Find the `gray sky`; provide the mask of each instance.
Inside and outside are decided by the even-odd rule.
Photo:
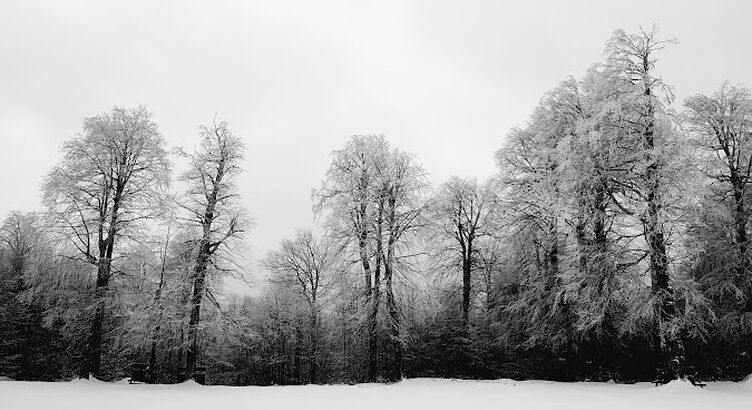
[[[297,229],[312,226],[310,190],[319,185],[330,160],[329,152],[342,147],[351,134],[382,133],[399,148],[414,153],[438,184],[451,175],[486,177],[495,172],[493,157],[511,126],[522,125],[540,97],[568,75],[581,76],[590,64],[602,60],[604,43],[616,27],[632,31],[656,23],[664,36],[679,38],[680,44],[664,51],[658,66],[666,82],[675,86],[679,100],[691,94],[712,92],[724,79],[752,86],[751,1],[552,1],[271,1],[245,2],[63,1],[0,1],[0,218],[12,210],[40,209],[40,179],[58,159],[60,142],[81,129],[83,118],[104,112],[116,105],[144,104],[150,109],[170,145],[192,149],[197,139],[196,127],[218,113],[249,146],[241,189],[244,203],[257,222],[249,240],[255,260]]]

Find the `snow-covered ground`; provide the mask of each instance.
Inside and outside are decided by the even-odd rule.
[[[181,409],[221,410],[226,409],[300,409],[304,410],[373,409],[385,410],[408,409],[441,409],[464,410],[497,409],[596,409],[600,410],[697,409],[752,409],[752,379],[738,383],[710,383],[703,389],[678,381],[659,387],[646,383],[623,385],[611,383],[566,383],[539,381],[472,381],[429,379],[412,379],[390,385],[365,384],[361,385],[250,387],[201,386],[191,382],[178,385],[146,385],[92,381],[77,381],[56,383],[0,381],[0,408],[7,410],[24,409],[84,410],[91,409],[112,410]]]

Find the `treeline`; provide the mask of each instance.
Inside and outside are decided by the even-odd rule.
[[[243,236],[250,226],[236,194],[245,148],[224,121],[201,127],[196,152],[171,152],[145,108],[120,109],[85,120],[83,131],[63,144],[63,159],[48,175],[43,186],[45,213],[11,213],[2,225],[0,251],[0,373],[14,379],[55,380],[90,375],[109,380],[130,376],[136,368],[143,378],[160,384],[193,379],[232,385],[394,381],[404,377],[531,378],[633,382],[691,376],[707,379],[739,379],[752,372],[752,271],[748,241],[752,163],[752,96],[747,88],[723,83],[715,94],[690,96],[676,111],[670,86],[656,73],[659,52],[674,43],[645,30],[631,35],[618,29],[607,42],[605,61],[592,65],[583,78],[568,78],[542,98],[525,126],[510,131],[494,156],[499,172],[486,181],[455,177],[434,188],[413,155],[402,151],[381,136],[355,136],[332,154],[330,167],[312,196],[313,211],[323,234],[302,230],[265,256],[259,265],[270,277],[260,294],[244,297],[223,295],[222,277],[250,270],[239,263]],[[189,167],[172,183],[170,155],[182,155]]]

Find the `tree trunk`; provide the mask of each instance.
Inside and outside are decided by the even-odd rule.
[[[113,203],[110,218],[106,239],[102,238],[103,228],[100,224],[99,251],[99,257],[97,261],[97,277],[95,295],[95,300],[96,308],[89,339],[89,374],[99,378],[101,375],[101,362],[103,338],[103,326],[105,311],[108,295],[108,289],[111,272],[112,260],[117,229],[120,202],[124,188],[123,184],[118,181],[113,199]],[[103,218],[99,220],[103,224]]]
[[[369,307],[368,318],[368,346],[369,350],[368,373],[368,380],[372,382],[376,381],[378,370],[378,329],[377,325],[378,303],[380,296],[380,291],[378,287],[374,286],[371,304]],[[379,282],[378,277],[374,277],[377,285]]]
[[[655,337],[658,343],[659,366],[658,373],[659,379],[666,381],[680,376],[683,363],[683,346],[678,336],[667,332],[665,324],[673,320],[676,310],[673,292],[669,285],[669,277],[664,234],[657,222],[657,207],[654,203],[649,205],[648,224],[646,225],[650,257],[652,293],[658,298],[656,332]]]
[[[393,288],[394,270],[394,249],[397,238],[396,227],[396,201],[395,194],[392,190],[389,201],[389,211],[388,220],[389,238],[387,244],[387,254],[385,260],[385,269],[386,291],[387,305],[390,321],[390,330],[394,356],[394,370],[392,376],[392,380],[398,380],[402,379],[403,370],[402,355],[402,345],[400,337],[401,318],[395,297]]]
[[[494,262],[492,261],[488,261],[485,266],[484,279],[485,279],[486,303],[485,309],[487,315],[490,314],[491,310],[493,306],[492,285],[492,277]],[[491,258],[495,257],[494,255],[490,255]]]
[[[377,216],[375,237],[376,241],[376,264],[374,272],[373,286],[368,316],[369,341],[368,342],[369,350],[368,373],[368,378],[371,382],[376,381],[378,370],[378,313],[380,302],[380,290],[381,270],[384,263],[382,238],[384,202],[382,198],[379,203]]]
[[[607,239],[606,216],[607,207],[606,200],[606,193],[607,189],[606,182],[602,180],[598,186],[595,193],[594,214],[593,232],[594,236],[594,242],[596,247],[595,251],[602,257],[606,250]]]
[[[734,190],[733,194],[735,203],[734,219],[735,227],[735,238],[738,250],[739,263],[737,269],[737,280],[744,280],[749,267],[747,251],[748,244],[746,228],[747,224],[747,217],[744,200],[744,183],[732,174],[732,181],[734,184]],[[735,179],[738,181],[733,181]]]
[[[394,358],[394,370],[391,378],[396,381],[402,379],[402,346],[399,333],[400,327],[400,316],[393,290],[393,274],[391,264],[390,262],[386,267],[385,277],[386,279],[386,296],[390,322],[390,335],[392,343]]]
[[[149,374],[151,382],[155,382],[154,378],[156,365],[156,349],[157,343],[155,337],[152,337],[150,350],[149,369]],[[155,328],[155,333],[159,331],[159,327]]]
[[[659,191],[660,183],[659,179],[658,160],[654,152],[655,148],[655,112],[651,85],[646,81],[644,95],[647,100],[647,122],[643,135],[643,139],[647,155],[648,164],[645,171],[647,216],[644,220],[645,235],[648,246],[650,261],[652,292],[658,301],[657,310],[657,323],[655,327],[655,334],[658,344],[659,367],[658,371],[660,379],[676,378],[680,376],[683,363],[683,346],[678,336],[667,333],[664,324],[671,321],[674,317],[676,312],[673,291],[669,285],[668,261],[665,236],[660,220],[661,202]],[[646,52],[643,61],[643,70],[646,80],[649,79],[649,71],[650,67],[649,56]]]
[[[317,308],[314,295],[313,302],[313,306],[311,307],[310,328],[311,339],[310,356],[309,382],[314,384],[318,382],[317,377],[317,355],[318,333],[318,317]]]
[[[365,296],[364,306],[367,312],[370,312],[371,306],[373,303],[373,294],[372,275],[371,268],[367,252],[367,231],[364,226],[359,237],[359,249],[360,257],[365,279]],[[368,381],[370,381],[374,375],[375,371],[375,347],[371,342],[371,333],[369,325],[368,336],[369,343],[368,344]]]
[[[547,274],[552,280],[556,280],[558,278],[559,256],[557,222],[555,218],[552,218],[550,225],[550,229],[546,253],[546,258]]]
[[[303,384],[302,375],[302,355],[301,351],[302,339],[302,324],[296,323],[295,326],[295,338],[293,352],[293,373],[292,377],[295,384]]]
[[[89,356],[88,376],[100,377],[102,348],[103,330],[102,331],[109,278],[109,268],[105,259],[100,259],[98,265],[98,270],[95,294],[95,304],[96,304],[94,316],[88,342]]]
[[[365,203],[361,203],[359,210],[360,230],[358,237],[359,254],[363,270],[365,282],[365,296],[364,307],[368,313],[373,301],[373,295],[372,274],[367,247],[368,232],[366,224],[366,217],[367,207]],[[368,348],[369,352],[368,367],[368,380],[371,380],[374,369],[371,364],[373,355],[375,355],[375,347],[371,345],[370,330],[369,326],[368,339],[369,339]]]
[[[198,326],[200,322],[200,313],[202,300],[205,290],[205,281],[209,258],[209,244],[208,240],[203,240],[199,252],[194,269],[194,281],[191,312],[189,322],[188,335],[189,347],[186,355],[187,377],[189,379],[194,378],[200,351],[200,346],[198,332]]]
[[[162,283],[160,281],[160,288],[157,293],[156,302],[161,305],[157,308],[159,309],[158,321],[153,330],[151,336],[151,344],[149,364],[149,370],[150,376],[154,376],[155,374],[157,358],[156,352],[157,350],[157,339],[159,335],[161,328],[161,323],[163,314],[163,310],[161,304],[159,300],[160,296]],[[152,378],[152,382],[154,382],[153,377]]]
[[[547,220],[548,232],[545,232],[544,242],[542,243],[543,261],[542,266],[545,277],[545,282],[546,294],[550,294],[554,292],[559,282],[558,270],[559,256],[558,251],[557,222],[556,218],[550,218]]]
[[[588,241],[586,233],[586,224],[585,219],[581,214],[575,227],[575,237],[577,245],[578,255],[578,266],[580,274],[585,275],[587,271],[589,250]]]
[[[471,242],[468,241],[466,249],[463,255],[462,268],[463,282],[462,305],[462,318],[464,330],[469,334],[469,317],[470,303],[471,281],[471,274],[472,266],[471,255],[472,247]]]
[[[375,281],[372,297],[372,301],[369,310],[368,328],[369,336],[368,344],[369,348],[368,376],[368,380],[372,382],[377,380],[378,360],[378,337],[377,318],[380,293],[379,287],[380,285],[380,279],[378,276],[378,272],[376,272]]]
[[[166,240],[162,256],[162,260],[158,287],[155,293],[155,305],[158,310],[157,323],[152,331],[151,340],[151,349],[149,363],[149,369],[151,381],[155,383],[156,356],[157,340],[161,327],[164,310],[161,301],[161,296],[164,285],[164,279],[166,268],[167,249],[169,244],[169,239],[170,231],[168,226],[167,240]]]

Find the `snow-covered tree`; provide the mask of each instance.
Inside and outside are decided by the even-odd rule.
[[[237,179],[242,170],[242,162],[244,158],[244,146],[241,140],[231,132],[226,121],[217,122],[216,118],[212,125],[199,127],[200,144],[194,153],[182,153],[188,159],[189,169],[179,177],[188,186],[187,191],[179,203],[185,214],[185,222],[195,235],[193,273],[191,277],[192,286],[191,309],[187,335],[188,347],[186,359],[187,377],[194,377],[200,357],[200,349],[199,330],[202,302],[207,291],[207,277],[210,269],[229,269],[220,265],[218,256],[231,250],[231,242],[244,234],[248,227],[248,222],[238,201]]]
[[[485,237],[492,234],[494,229],[493,223],[498,209],[497,199],[491,182],[481,183],[474,179],[467,179],[453,177],[440,186],[432,202],[430,210],[432,228],[428,234],[432,236],[431,244],[435,259],[440,267],[450,272],[460,271],[461,275],[462,291],[462,303],[461,308],[463,327],[468,331],[470,324],[472,273],[480,267],[479,253],[480,249],[479,242]]]
[[[63,160],[50,171],[44,184],[44,201],[58,231],[74,249],[74,256],[97,266],[95,306],[88,343],[88,367],[90,375],[99,376],[102,355],[103,323],[105,317],[113,262],[117,256],[117,240],[136,233],[134,228],[141,222],[158,214],[162,208],[162,190],[169,185],[170,165],[164,145],[164,140],[146,108],[141,106],[131,109],[115,107],[111,112],[88,118],[84,122],[83,133],[70,138],[62,147]]]
[[[426,205],[423,193],[427,185],[424,172],[410,155],[391,147],[384,136],[353,136],[343,149],[334,152],[332,162],[321,188],[314,193],[316,210],[327,217],[326,223],[331,236],[356,254],[365,282],[363,305],[366,318],[366,332],[368,336],[368,380],[376,380],[378,371],[379,312],[382,305],[382,287],[385,287],[390,339],[392,342],[396,372],[388,377],[396,378],[400,377],[401,358],[400,315],[395,293],[395,278],[398,273],[406,273],[410,257],[414,256],[409,249],[409,238],[419,225],[417,221]]]
[[[309,309],[309,381],[315,383],[319,381],[317,376],[319,347],[320,343],[320,314],[323,304],[323,299],[331,288],[335,277],[339,273],[341,263],[339,259],[341,249],[326,239],[316,239],[311,231],[303,231],[298,233],[294,239],[283,240],[280,244],[280,249],[269,253],[263,262],[264,266],[273,274],[272,281],[281,283],[290,288],[296,289],[305,301]]]

